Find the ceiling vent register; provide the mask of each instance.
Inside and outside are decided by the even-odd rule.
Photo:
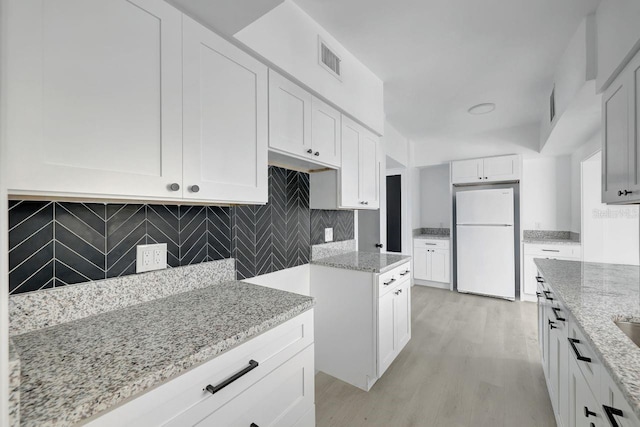
[[[341,59],[319,36],[319,44],[318,42],[319,50],[319,64],[326,70],[339,80],[342,81],[341,72]]]

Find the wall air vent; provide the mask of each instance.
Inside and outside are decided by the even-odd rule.
[[[341,72],[341,58],[328,46],[326,42],[319,37],[318,40],[319,40],[318,47],[319,64],[326,70],[339,80],[342,81]]]
[[[553,121],[556,114],[555,108],[556,110],[555,99],[555,85],[550,96],[550,122],[554,122]]]

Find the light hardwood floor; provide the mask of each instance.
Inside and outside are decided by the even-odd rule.
[[[461,294],[433,288],[414,286],[412,290],[412,339],[383,376],[367,393],[323,373],[316,375],[316,418],[318,427],[398,426],[497,427],[556,426],[543,374],[537,341],[537,310],[534,303],[513,302]]]

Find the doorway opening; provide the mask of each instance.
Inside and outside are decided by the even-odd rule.
[[[386,232],[387,248],[388,252],[402,252],[402,177],[399,175],[386,175],[386,190],[387,194],[386,201],[387,223]]]

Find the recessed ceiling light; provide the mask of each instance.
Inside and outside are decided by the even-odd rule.
[[[468,109],[468,113],[470,114],[477,115],[487,114],[493,112],[497,106],[493,103],[482,103],[473,106]]]

